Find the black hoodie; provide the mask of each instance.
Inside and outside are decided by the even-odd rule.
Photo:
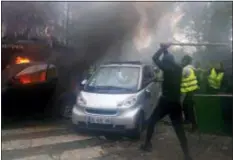
[[[164,80],[162,84],[162,95],[168,99],[172,101],[179,102],[180,100],[180,90],[182,75],[182,67],[178,64],[176,63],[172,54],[168,53],[166,49],[162,48],[160,48],[154,55],[152,59],[153,59],[154,63],[163,71],[163,76]],[[163,52],[164,54],[162,61],[159,59],[162,54]]]

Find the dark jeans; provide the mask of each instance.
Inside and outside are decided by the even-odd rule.
[[[185,118],[185,121],[192,123],[192,125],[196,125],[196,121],[194,109],[194,99],[193,101],[194,92],[190,92],[186,93],[183,103],[183,110]]]
[[[173,127],[175,131],[181,145],[181,147],[185,155],[189,155],[187,140],[182,123],[182,108],[179,101],[178,102],[174,102],[169,100],[165,97],[161,97],[159,101],[158,105],[154,111],[149,122],[146,138],[146,143],[149,143],[151,140],[154,130],[155,124],[160,120],[168,114],[172,122]]]

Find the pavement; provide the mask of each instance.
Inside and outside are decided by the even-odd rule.
[[[139,160],[182,160],[182,153],[179,144],[172,127],[161,123],[157,125],[153,140],[153,152],[149,153],[142,152],[138,149],[144,138],[144,137],[139,141],[135,141],[119,136],[112,136],[107,138],[98,134],[79,132],[75,130],[70,126],[69,121],[62,122],[40,123],[25,124],[24,127],[15,127],[7,128],[2,130],[2,160],[132,160],[130,159]],[[201,135],[201,139],[197,133],[187,133],[188,140],[191,153],[194,160],[232,160],[232,138],[228,137],[222,137],[211,135]]]

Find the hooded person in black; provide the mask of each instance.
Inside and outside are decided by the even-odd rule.
[[[155,124],[160,120],[168,114],[170,118],[175,131],[181,145],[181,147],[184,153],[185,160],[192,160],[189,154],[188,146],[187,144],[187,140],[182,124],[182,108],[180,102],[181,95],[180,90],[182,75],[182,67],[179,65],[175,63],[174,56],[167,51],[170,45],[168,44],[161,44],[159,50],[154,54],[153,58],[152,58],[154,62],[163,72],[164,82],[163,80],[162,87],[162,94],[159,100],[158,105],[152,114],[147,130],[147,133],[145,142],[142,146],[141,144],[141,149],[147,151],[151,151],[152,147],[151,139],[154,131]],[[160,58],[163,53],[163,57],[161,62]]]

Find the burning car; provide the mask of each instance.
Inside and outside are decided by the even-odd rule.
[[[5,116],[19,115],[30,116],[34,113],[46,113],[47,109],[51,109],[51,102],[53,101],[56,91],[58,78],[57,73],[57,69],[55,65],[44,62],[31,62],[28,58],[24,57],[17,57],[15,63],[16,64],[8,65],[2,73],[2,115]]]

